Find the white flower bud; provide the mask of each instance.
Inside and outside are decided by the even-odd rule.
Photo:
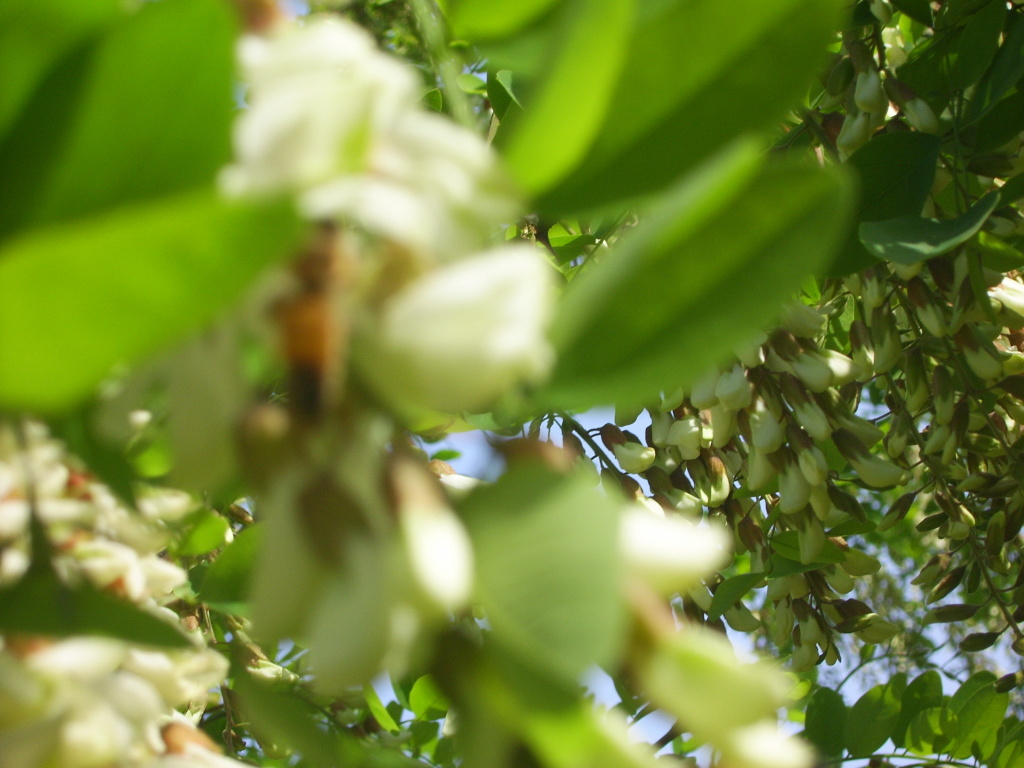
[[[922,132],[932,134],[940,134],[940,126],[936,117],[930,106],[921,97],[916,97],[906,102],[903,106],[904,115],[909,125]]]
[[[839,152],[841,159],[845,160],[870,139],[872,130],[870,113],[860,112],[854,116],[847,116],[836,140],[836,147]]]
[[[696,459],[700,456],[701,448],[702,424],[697,416],[688,416],[674,422],[668,430],[667,442],[679,449],[681,460],[688,461]]]
[[[699,526],[679,516],[658,517],[642,507],[629,506],[621,518],[620,545],[627,572],[643,580],[653,588],[665,594],[688,590],[696,586],[700,580],[728,561],[730,536],[718,526]]]
[[[719,377],[715,389],[715,395],[723,408],[731,410],[740,410],[750,405],[752,398],[752,391],[744,369],[740,365],[735,365]]]
[[[616,459],[623,471],[632,474],[644,472],[652,466],[656,458],[656,452],[654,448],[631,442],[627,442],[613,445],[612,449]]]
[[[889,102],[884,92],[878,71],[872,68],[858,73],[856,77],[854,95],[854,99],[857,106],[863,113],[884,114],[888,110]]]
[[[715,393],[720,375],[719,371],[713,370],[706,373],[696,380],[693,384],[690,396],[691,403],[695,408],[703,410],[711,407],[717,404],[718,398]]]
[[[444,412],[483,411],[520,383],[537,381],[546,375],[554,358],[546,333],[553,306],[553,272],[542,255],[530,245],[502,246],[441,268],[420,279],[391,298],[383,310],[377,327],[364,339],[357,358],[373,384],[400,407],[409,403]]]

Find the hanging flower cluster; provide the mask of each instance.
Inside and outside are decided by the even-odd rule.
[[[5,768],[105,768],[109,766],[171,768],[185,765],[230,768],[241,764],[221,756],[212,741],[175,708],[184,708],[197,718],[205,709],[211,688],[223,681],[229,668],[226,658],[205,646],[199,632],[190,632],[193,648],[165,650],[108,637],[80,636],[57,637],[0,631],[0,754]],[[22,446],[11,428],[0,424],[0,584],[6,590],[18,585],[32,566],[31,517],[35,515],[55,552],[52,566],[69,587],[85,582],[170,624],[179,626],[179,616],[166,605],[177,599],[173,591],[188,581],[184,570],[159,555],[172,539],[174,525],[195,508],[189,496],[172,491],[152,491],[140,500],[138,513],[127,510],[104,486],[76,467],[39,425],[27,424]],[[72,610],[68,605],[39,606],[40,611]]]

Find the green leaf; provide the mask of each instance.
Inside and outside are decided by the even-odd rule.
[[[42,526],[33,515],[30,519],[32,534],[32,558],[28,569],[19,581],[0,590],[0,633],[17,633],[55,637],[67,637],[77,635],[98,635],[140,644],[173,648],[191,648],[193,644],[176,625],[94,586],[88,580],[72,587],[62,581],[52,564],[52,550]]]
[[[820,0],[734,0],[728,4],[712,0],[698,0],[682,3],[643,2],[606,118],[585,158],[568,179],[543,194],[537,205],[542,210],[560,213],[604,206],[663,188],[742,135],[768,128],[799,100],[822,60],[822,53],[839,19],[840,3]]]
[[[950,85],[957,90],[963,90],[977,82],[986,71],[997,53],[1000,38],[1007,15],[1007,6],[1000,2],[989,2],[970,17],[957,44],[956,56],[950,67]]]
[[[0,245],[0,382],[0,405],[51,412],[65,410],[85,397],[119,363],[132,363],[210,322],[268,265],[287,255],[298,239],[299,225],[290,204],[271,203],[249,206],[224,203],[206,192],[118,209],[101,217],[51,226]]]
[[[993,688],[994,676],[989,673],[978,678],[979,673],[971,677],[953,697],[950,702],[950,708],[957,713],[957,723],[956,734],[947,748],[948,752],[958,759],[966,758],[972,756],[972,745],[976,745],[982,759],[987,758],[995,749],[998,732],[1007,708],[1009,694],[997,694]],[[970,695],[959,695],[971,683]],[[977,677],[977,683],[972,683]]]
[[[770,541],[772,550],[790,560],[800,561],[799,536],[797,531],[785,531],[772,536]],[[816,559],[815,568],[823,564],[834,563],[842,563],[845,559],[845,555],[834,542],[827,541]]]
[[[898,720],[900,709],[900,698],[892,685],[877,685],[866,692],[853,706],[849,711],[848,722],[857,725],[845,731],[846,746],[852,757],[869,757],[890,738]]]
[[[203,555],[208,553],[224,544],[226,534],[230,527],[229,521],[223,516],[212,510],[202,509],[191,522],[191,526],[176,548],[176,553],[181,556],[194,556]]]
[[[234,20],[228,6],[214,0],[178,0],[174,2],[148,3],[117,25],[90,50],[79,52],[63,62],[40,87],[0,149],[0,237],[27,226],[37,226],[131,202],[138,202],[210,184],[230,155],[230,127],[233,114]]]
[[[847,708],[840,693],[829,688],[820,688],[815,691],[807,705],[805,720],[805,729],[802,735],[825,757],[837,757],[842,754],[845,743],[845,727]],[[859,727],[859,723],[854,723],[854,727]]]
[[[763,573],[748,573],[731,577],[723,581],[716,589],[712,599],[708,616],[709,620],[715,620],[719,618],[751,590],[756,588],[762,584],[767,576]]]
[[[917,677],[908,685],[901,698],[900,714],[892,734],[893,743],[901,749],[904,745],[904,738],[911,721],[919,713],[927,709],[940,706],[942,702],[942,682],[939,673],[934,670],[928,670]]]
[[[226,613],[247,614],[247,602],[251,575],[262,541],[263,525],[257,524],[244,529],[217,557],[207,571],[200,588],[199,595],[202,602]]]
[[[624,625],[623,607],[618,595],[620,577],[614,565],[618,560],[618,504],[592,487],[584,476],[564,477],[536,464],[512,466],[495,484],[477,489],[467,500],[463,510],[476,555],[479,601],[485,608],[495,641],[528,666],[573,682],[590,666],[610,662],[623,641]]]
[[[1008,94],[1024,74],[1024,17],[1018,12],[1013,12],[1007,20],[1003,43],[999,48],[991,65],[978,84],[965,113],[964,125],[971,125],[979,120]]]
[[[921,711],[911,719],[905,738],[906,748],[911,752],[918,755],[928,755],[944,751],[957,729],[957,721],[956,714],[947,707],[933,707]]]
[[[523,108],[513,90],[513,73],[509,70],[505,69],[488,73],[487,84],[487,95],[495,115],[499,120],[503,120],[507,112],[513,106],[519,109]]]
[[[417,718],[423,718],[434,720],[444,717],[450,706],[448,700],[438,687],[433,676],[428,674],[421,677],[416,681],[411,690],[409,696],[410,707]]]
[[[557,6],[560,0],[458,0],[452,3],[451,25],[455,34],[468,39],[483,40],[508,36],[518,31],[551,10],[553,6]]]
[[[991,152],[996,152],[1013,139],[1024,129],[1024,92],[1015,92],[1000,101],[979,120],[966,142],[970,145],[971,153],[976,156]]]
[[[874,138],[854,153],[845,165],[855,171],[859,182],[859,199],[856,206],[855,219],[858,223],[886,220],[904,216],[919,216],[932,187],[939,151],[940,141],[938,137],[918,132],[885,133]],[[844,276],[875,264],[875,259],[863,246],[855,229],[850,236],[841,254],[828,270],[829,276]]]
[[[971,239],[981,228],[989,216],[1001,203],[999,192],[991,192],[976,203],[963,215],[954,219],[936,220],[917,217],[904,217],[883,221],[861,223],[859,230],[860,240],[867,250],[879,259],[893,261],[903,264],[911,264],[947,253]]]
[[[557,312],[553,337],[560,354],[548,391],[538,394],[540,401],[569,409],[605,402],[643,403],[663,390],[686,384],[723,359],[754,330],[772,319],[782,302],[798,289],[805,277],[827,261],[844,231],[852,195],[844,177],[809,167],[771,164],[759,171],[758,157],[749,145],[742,145],[701,168],[673,191],[599,262],[581,272],[564,293]]]
[[[60,0],[8,0],[0,4],[0,72],[4,73],[0,81],[0,140],[38,83],[59,59],[123,15],[123,4],[115,0],[81,0],[71,3]]]
[[[379,725],[387,731],[394,733],[398,733],[401,729],[384,705],[377,692],[370,683],[363,686],[363,694],[369,710],[372,715]]]
[[[634,8],[633,0],[593,0],[586,4],[567,3],[557,47],[552,53],[543,81],[524,99],[525,110],[506,115],[499,144],[513,176],[525,191],[535,194],[548,189],[577,165],[587,150],[598,137],[626,52]]]
[[[894,7],[911,18],[929,27],[933,24],[932,10],[928,0],[891,0]]]

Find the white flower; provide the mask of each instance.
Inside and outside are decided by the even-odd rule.
[[[521,383],[538,381],[549,371],[554,355],[545,334],[552,312],[554,286],[551,270],[542,255],[529,245],[505,246],[435,270],[391,298],[358,353],[358,361],[375,385],[399,405],[407,403],[445,412],[483,411]]]
[[[221,681],[227,675],[229,664],[225,658],[214,650],[160,652],[134,648],[129,650],[123,667],[151,683],[169,705],[174,707],[205,698],[209,689]]]
[[[613,445],[612,449],[616,459],[624,472],[631,473],[642,473],[652,466],[656,458],[656,452],[654,448],[631,442],[626,442],[619,444]]]
[[[814,754],[808,745],[799,739],[782,733],[774,722],[763,721],[734,731],[729,739],[719,746],[727,763],[738,768],[809,768],[814,762]]]
[[[620,547],[628,573],[641,579],[657,590],[668,594],[689,589],[729,559],[729,536],[722,529],[711,526],[699,526],[677,515],[659,516],[642,507],[631,505],[622,516],[620,534]]]

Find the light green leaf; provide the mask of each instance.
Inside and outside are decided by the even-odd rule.
[[[437,685],[432,675],[424,675],[415,682],[409,694],[409,701],[411,709],[416,717],[434,720],[444,716],[450,706],[449,702]]]
[[[993,753],[997,742],[998,729],[1002,723],[1008,703],[1008,694],[996,694],[992,685],[985,685],[974,692],[967,700],[962,702],[957,710],[957,724],[956,735],[946,750],[955,757],[960,759],[972,756],[972,745],[976,745],[981,758],[985,759]]]
[[[569,409],[605,402],[644,403],[662,391],[684,385],[724,358],[757,328],[772,320],[782,302],[797,290],[807,275],[827,263],[844,232],[853,195],[844,176],[804,166],[770,164],[760,171],[757,150],[746,144],[709,162],[668,194],[655,210],[641,217],[641,225],[620,240],[615,250],[581,273],[569,286],[557,311],[553,337],[560,355],[548,390],[537,395],[542,402]]]
[[[861,243],[877,258],[904,264],[911,264],[947,253],[971,239],[980,229],[989,216],[1000,204],[1000,192],[991,192],[982,198],[960,217],[941,221],[916,217],[903,217],[884,221],[866,222],[860,225],[859,234]]]
[[[398,733],[401,729],[384,705],[377,692],[370,683],[363,686],[363,695],[371,714],[380,726],[386,730],[393,733]]]
[[[585,476],[561,476],[539,465],[530,464],[511,467],[496,483],[476,490],[467,500],[463,511],[476,553],[478,595],[497,642],[522,663],[564,680],[575,681],[589,666],[610,662],[623,640],[624,616],[619,596],[617,503],[593,488]]]
[[[928,755],[944,751],[957,729],[957,718],[955,712],[944,706],[927,708],[921,711],[911,719],[905,738],[906,748],[911,752],[918,755]]]
[[[206,554],[223,545],[230,525],[227,519],[213,510],[203,509],[198,514],[191,522],[191,526],[176,548],[176,554],[183,556],[193,556]]]
[[[511,35],[532,22],[558,4],[560,0],[459,0],[452,3],[451,24],[455,34],[469,39],[482,40]]]
[[[144,4],[136,14],[127,15],[91,47],[65,59],[39,87],[0,147],[0,238],[27,226],[36,226],[126,203],[182,192],[211,183],[220,167],[230,158],[230,126],[233,114],[234,19],[228,6],[215,0],[179,0]]]
[[[64,410],[86,396],[119,363],[132,363],[212,321],[267,265],[288,255],[298,238],[298,223],[290,204],[270,203],[253,206],[227,204],[206,192],[151,203],[139,204],[85,220],[54,225],[6,242],[0,249],[0,383],[0,405],[51,412]]]
[[[847,708],[840,693],[829,688],[818,688],[811,697],[806,709],[804,737],[825,757],[837,757],[842,754],[845,742],[845,725],[847,714]],[[853,723],[853,727],[859,727],[859,723]]]

